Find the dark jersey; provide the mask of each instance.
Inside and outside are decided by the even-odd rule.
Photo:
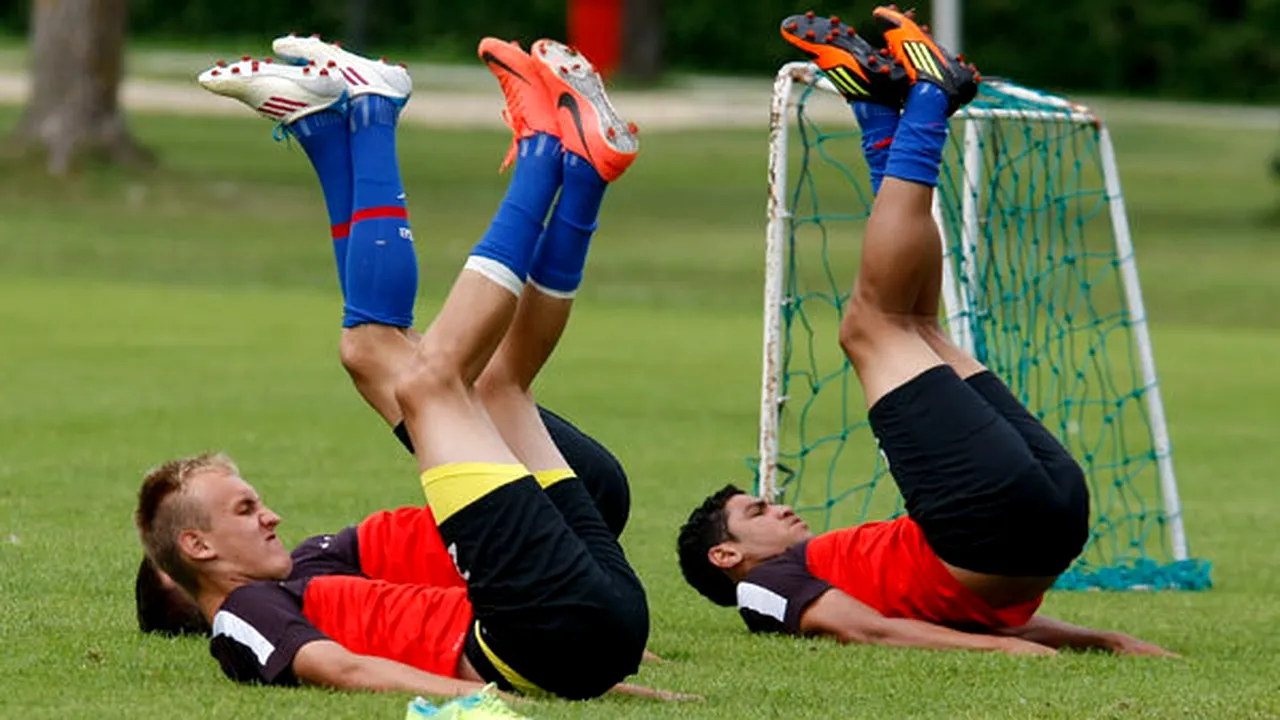
[[[800,633],[800,614],[827,589],[836,588],[887,617],[916,619],[957,628],[997,628],[1024,625],[1036,611],[1040,601],[995,610],[957,581],[928,544],[918,525],[906,516],[893,521],[873,522],[817,536],[756,567],[737,585],[738,607],[749,629],[756,632]]]
[[[431,512],[423,508],[405,508],[392,512],[375,513],[359,525],[334,534],[308,538],[293,551],[293,570],[286,581],[249,583],[231,593],[213,618],[210,650],[228,676],[238,681],[283,685],[297,684],[291,665],[301,647],[316,640],[333,640],[352,652],[395,660],[440,675],[453,676],[472,614],[465,587],[441,541]],[[361,570],[371,568],[373,576]]]

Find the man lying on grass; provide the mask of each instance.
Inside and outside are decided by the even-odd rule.
[[[204,72],[201,84],[280,120],[307,152],[319,174],[337,237],[350,238],[339,264],[346,304],[343,358],[366,399],[390,421],[405,420],[400,437],[416,451],[430,508],[375,514],[355,528],[305,541],[290,557],[274,532],[280,519],[267,508],[227,456],[212,453],[168,462],[147,473],[135,517],[149,558],[191,596],[212,626],[211,650],[228,676],[245,681],[448,695],[470,693],[488,682],[509,690],[588,699],[614,688],[670,696],[616,684],[637,670],[649,629],[644,590],[617,542],[626,511],[606,521],[599,498],[619,491],[597,482],[596,499],[552,437],[528,389],[564,330],[605,189],[635,158],[634,129],[620,122],[586,59],[559,43],[539,40],[532,56],[513,44],[486,38],[479,52],[502,84],[519,159],[507,196],[430,329],[416,343],[408,333],[417,268],[394,147],[395,120],[412,87],[405,71],[353,55],[317,39],[288,37],[276,40],[276,54],[315,62],[300,68],[248,61]],[[616,460],[592,441],[575,454],[614,469]],[[562,134],[556,103],[577,108]],[[349,196],[345,214],[333,212]]]
[[[683,575],[695,589],[718,604],[737,607],[751,631],[827,636],[841,641],[926,648],[1000,651],[1013,654],[1053,654],[1058,647],[1094,648],[1135,655],[1171,655],[1163,649],[1119,633],[1098,632],[1036,615],[1044,594],[1081,551],[1088,535],[1089,499],[1083,472],[1064,447],[1024,408],[997,377],[951,342],[938,326],[942,247],[930,207],[951,114],[976,95],[977,72],[937,46],[908,16],[883,6],[873,13],[886,27],[889,56],[879,54],[847,25],[810,14],[786,19],[783,36],[809,53],[829,75],[838,78],[863,130],[863,146],[877,196],[866,230],[860,270],[841,329],[840,342],[858,374],[869,408],[868,419],[905,500],[907,516],[813,536],[791,509],[726,486],[695,510],[679,534],[678,553]]]

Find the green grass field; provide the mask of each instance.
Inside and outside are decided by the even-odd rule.
[[[759,358],[765,163],[763,132],[652,134],[640,161],[609,198],[574,322],[538,389],[544,403],[573,417],[617,452],[633,477],[634,510],[624,543],[649,590],[653,616],[651,647],[671,662],[642,670],[641,683],[703,694],[706,702],[674,706],[613,698],[586,704],[539,702],[521,708],[534,718],[973,717],[1280,717],[1280,536],[1275,407],[1280,400],[1280,226],[1275,224],[1279,190],[1265,174],[1274,134],[1129,125],[1115,127],[1194,552],[1214,562],[1215,589],[1203,594],[1052,594],[1044,610],[1071,620],[1129,631],[1185,654],[1181,661],[1146,661],[1077,654],[1041,659],[900,651],[748,636],[733,612],[711,607],[683,585],[674,563],[674,533],[693,503],[727,480],[749,481],[744,460],[754,449]],[[239,687],[222,678],[204,643],[139,637],[133,617],[132,580],[139,553],[129,518],[141,472],[162,459],[207,448],[226,449],[284,521],[285,542],[341,527],[376,509],[422,501],[412,464],[351,388],[336,356],[340,308],[321,200],[301,150],[273,146],[262,122],[138,117],[135,130],[162,155],[163,169],[144,175],[90,170],[66,185],[15,167],[0,167],[0,659],[0,718],[400,718],[407,697]],[[406,130],[401,151],[423,270],[420,324],[426,321],[494,207],[506,180],[495,173],[508,138],[499,135]]]

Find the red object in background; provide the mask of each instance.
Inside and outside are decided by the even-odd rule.
[[[625,0],[568,0],[568,42],[585,55],[603,77],[608,78],[617,68],[621,60],[623,19]]]

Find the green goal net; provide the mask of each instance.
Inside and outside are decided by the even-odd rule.
[[[1084,466],[1091,488],[1093,515],[1089,546],[1057,586],[1075,589],[1202,589],[1210,586],[1208,563],[1190,556],[1134,256],[1108,131],[1090,111],[1065,100],[1007,83],[985,82],[977,100],[955,117],[934,208],[944,241],[944,314],[950,336],[995,371]],[[861,388],[837,341],[839,323],[856,270],[871,194],[853,115],[811,64],[791,63],[780,71],[773,98],[760,447],[754,463],[759,491],[792,504],[815,528],[826,529],[900,514],[901,499],[867,425]]]

